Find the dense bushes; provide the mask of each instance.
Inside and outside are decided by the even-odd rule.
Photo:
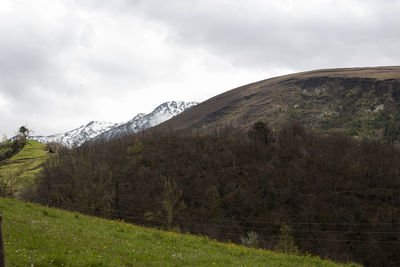
[[[2,142],[0,142],[0,161],[7,159],[18,153],[26,144],[26,139],[30,132],[30,131],[31,130],[24,126],[19,127],[19,133],[14,137],[10,141],[4,134]]]
[[[30,198],[42,203],[102,216],[124,219],[135,223],[203,234],[220,239],[227,239],[238,242],[248,239],[248,233],[256,233],[258,246],[273,249],[288,244],[301,250],[338,260],[350,260],[373,265],[393,265],[399,261],[398,251],[400,247],[399,227],[400,195],[400,151],[394,146],[371,141],[360,141],[341,135],[318,135],[297,124],[292,124],[273,130],[258,122],[248,133],[228,128],[216,130],[212,134],[202,135],[184,133],[136,135],[108,143],[86,144],[73,150],[61,149],[45,166],[36,190]]]
[[[25,145],[26,144],[26,140],[23,138],[17,138],[13,141],[10,141],[5,138],[5,140],[1,143],[0,144],[0,161],[7,159],[18,153]]]

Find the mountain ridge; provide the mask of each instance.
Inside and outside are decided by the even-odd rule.
[[[108,140],[120,137],[124,135],[135,133],[144,130],[148,129],[157,125],[169,119],[198,104],[197,102],[170,101],[162,104],[155,108],[152,112],[148,114],[140,113],[127,122],[123,124],[117,126],[98,135],[96,138],[102,138]]]
[[[99,138],[103,138],[107,140],[120,137],[124,135],[139,132],[159,124],[167,120],[196,105],[197,105],[197,102],[171,101],[162,103],[151,112],[147,114],[143,113],[139,113],[130,120],[126,122],[118,123],[99,121],[92,121],[75,129],[62,133],[46,136],[28,136],[29,139],[42,143],[56,142],[71,147],[79,146],[85,142]]]

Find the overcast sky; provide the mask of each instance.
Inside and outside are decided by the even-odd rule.
[[[140,112],[149,112],[159,104],[169,100],[202,101],[228,90],[254,81],[289,73],[322,68],[366,66],[400,65],[400,0],[317,0],[313,1],[285,0],[269,1],[263,0],[77,0],[0,0],[0,134],[13,135],[22,124],[32,129],[36,135],[48,135],[74,129],[93,120],[120,122],[128,120]]]

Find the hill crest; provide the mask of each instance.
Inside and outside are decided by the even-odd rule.
[[[155,128],[159,130],[173,129],[178,130],[194,128],[214,127],[220,125],[231,125],[237,127],[248,127],[257,121],[267,121],[274,125],[278,125],[286,121],[297,120],[308,126],[321,130],[330,130],[349,131],[353,122],[361,121],[362,126],[358,128],[359,133],[371,136],[373,130],[378,135],[383,135],[384,127],[368,127],[364,124],[373,124],[380,118],[375,118],[375,115],[392,112],[398,110],[400,99],[400,66],[388,67],[332,69],[319,70],[297,73],[263,80],[236,88],[211,98],[201,103],[189,111],[161,124]]]

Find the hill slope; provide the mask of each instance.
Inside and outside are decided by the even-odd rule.
[[[364,135],[382,137],[385,133],[390,136],[390,131],[400,131],[400,129],[387,129],[388,125],[393,124],[393,120],[400,122],[400,116],[395,118],[393,112],[399,110],[400,96],[400,67],[378,67],[374,68],[361,68],[318,70],[288,75],[260,81],[237,88],[216,96],[200,104],[188,111],[156,127],[158,129],[180,129],[195,128],[225,124],[242,127],[247,127],[258,120],[267,121],[276,125],[288,120],[299,120],[307,126],[323,130],[331,130],[352,131],[352,135]]]
[[[26,186],[30,185],[34,182],[33,179],[38,172],[39,172],[41,168],[41,164],[45,162],[50,155],[50,153],[44,150],[45,145],[31,140],[27,140],[27,143],[24,147],[19,153],[8,159],[0,162],[0,183],[2,186],[2,194],[5,194],[18,197],[20,191]]]
[[[261,250],[251,249],[237,245],[215,242],[203,237],[177,234],[148,229],[120,222],[116,222],[40,206],[35,204],[0,198],[0,210],[3,217],[3,228],[6,259],[8,266],[47,266],[51,265],[60,266],[208,266],[212,265],[219,266],[357,266],[353,264],[341,265],[310,256],[294,256]]]

